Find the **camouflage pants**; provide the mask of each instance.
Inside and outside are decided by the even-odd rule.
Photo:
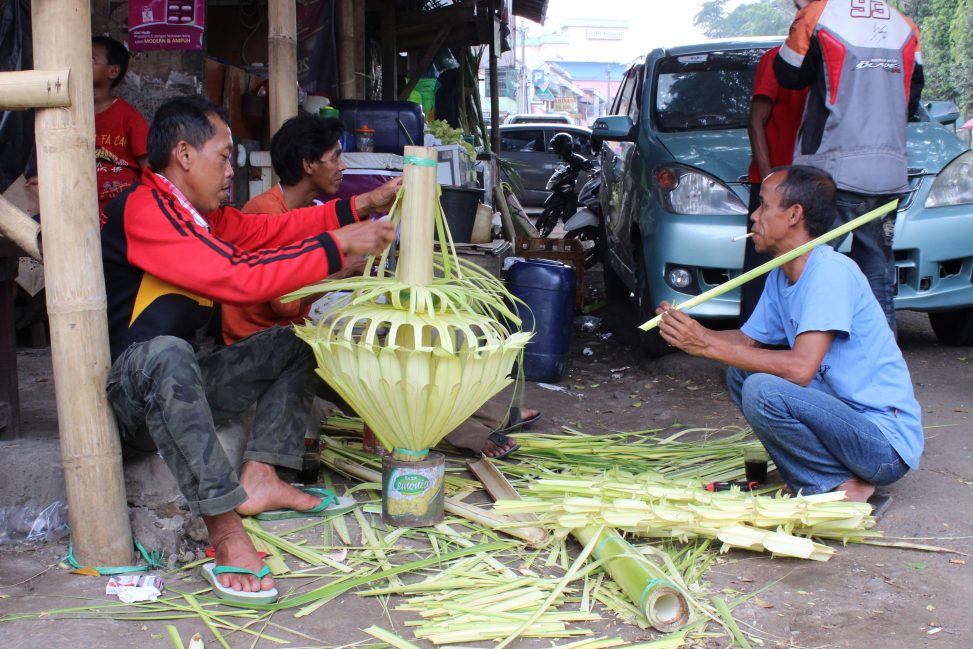
[[[215,423],[240,414],[256,404],[253,426],[243,459],[300,469],[303,441],[313,393],[314,361],[310,348],[293,334],[291,328],[273,327],[231,345],[197,356],[189,343],[179,337],[163,336],[130,346],[111,366],[107,382],[107,395],[117,417],[124,446],[145,451],[156,449],[169,466],[194,515],[215,515],[232,510],[247,499],[237,473],[215,435]]]

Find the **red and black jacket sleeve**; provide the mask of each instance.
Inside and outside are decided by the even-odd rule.
[[[125,207],[125,235],[129,262],[164,281],[216,302],[242,305],[270,300],[322,279],[344,266],[344,254],[330,231],[358,220],[349,202],[335,201],[322,206],[304,208],[280,215],[251,215],[232,208],[221,208],[205,216],[209,230],[173,196],[158,187],[144,186],[131,195]]]

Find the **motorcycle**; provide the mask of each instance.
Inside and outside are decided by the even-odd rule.
[[[545,202],[543,211],[535,223],[540,237],[548,237],[560,221],[564,223],[578,211],[578,197],[575,188],[579,176],[582,171],[591,171],[595,168],[591,162],[573,151],[573,140],[568,133],[559,133],[550,140],[550,147],[564,162],[556,168],[546,185],[546,190],[552,192]]]
[[[593,169],[589,178],[578,194],[577,200],[580,207],[564,224],[565,233],[564,238],[575,238],[581,241],[585,252],[585,260],[584,265],[586,269],[590,268],[601,260],[604,243],[601,235],[602,223],[602,214],[599,196],[601,185],[601,179],[597,169]]]

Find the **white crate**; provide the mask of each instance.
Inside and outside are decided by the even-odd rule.
[[[437,180],[440,185],[460,186],[467,187],[475,184],[475,180],[472,176],[474,161],[463,147],[458,145],[444,145],[437,147],[438,153],[438,163]]]

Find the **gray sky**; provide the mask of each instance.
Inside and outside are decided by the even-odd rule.
[[[621,47],[617,42],[612,46],[617,54],[621,54],[625,62],[636,58],[655,46],[697,42],[705,39],[701,31],[693,25],[693,19],[705,0],[549,0],[546,27],[552,28],[567,18],[625,19],[629,21],[628,36]],[[538,34],[541,28],[530,22],[532,34]],[[728,10],[732,9],[737,2],[729,3]]]

